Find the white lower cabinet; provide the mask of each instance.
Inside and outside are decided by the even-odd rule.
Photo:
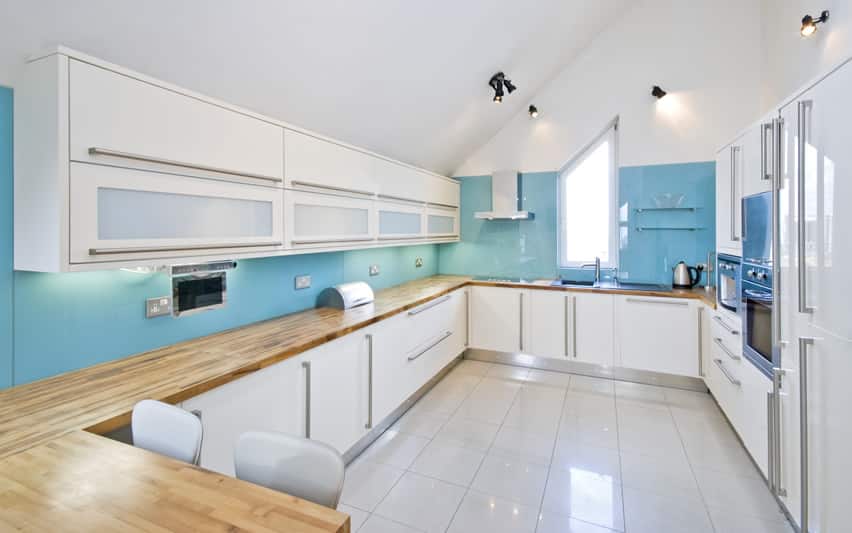
[[[526,290],[500,287],[473,286],[471,290],[471,346],[480,349],[508,352],[523,351],[522,314]]]
[[[527,322],[528,339],[526,351],[536,356],[560,359],[565,359],[573,356],[572,302],[571,294],[562,291],[530,290],[528,298],[529,302],[526,322]]]
[[[620,366],[670,374],[699,377],[699,330],[697,305],[686,299],[651,297],[618,296],[616,302],[616,322],[618,326],[618,333],[620,357]]]
[[[200,463],[202,467],[228,475],[234,476],[234,446],[239,435],[247,431],[257,430],[279,432],[300,436],[305,435],[305,380],[302,366],[303,356],[298,356],[270,366],[184,401],[181,406],[188,411],[198,411],[201,417],[204,433]]]

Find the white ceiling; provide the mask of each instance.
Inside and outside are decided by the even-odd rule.
[[[408,0],[253,0],[148,0],[141,2],[106,0],[0,0],[0,84],[14,85],[15,73],[26,57],[60,43],[144,73],[437,172],[450,174],[468,155],[492,137],[518,111],[529,104],[536,90],[563,68],[630,0],[463,0],[412,1]],[[503,70],[520,88],[499,106],[492,103],[488,79],[496,70]]]

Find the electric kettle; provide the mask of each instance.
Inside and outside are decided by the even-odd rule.
[[[672,284],[674,288],[691,288],[698,284],[700,280],[700,272],[696,267],[688,266],[684,261],[680,261],[673,269],[673,279]]]

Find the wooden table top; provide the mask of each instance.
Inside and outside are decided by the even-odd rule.
[[[228,532],[349,533],[350,521],[347,515],[322,506],[82,431],[75,431],[30,449],[0,460],[0,531],[55,532],[154,532],[177,531]]]

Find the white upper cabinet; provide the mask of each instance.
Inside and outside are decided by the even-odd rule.
[[[428,175],[416,169],[378,158],[374,162],[374,169],[378,193],[380,198],[406,200],[422,203],[426,201],[429,183],[423,178]]]
[[[717,152],[716,167],[716,237],[717,251],[737,256],[741,255],[741,221],[742,217],[741,208],[743,167],[742,146],[736,142]]]
[[[460,203],[460,186],[458,182],[445,178],[420,172],[421,176],[426,182],[426,194],[425,198],[428,203],[446,207],[459,207]]]
[[[281,153],[284,131],[280,126],[243,114],[137,79],[72,59],[69,64],[70,142],[70,159],[76,161],[140,168],[153,168],[168,172],[245,180],[282,186],[284,171]]]
[[[376,185],[373,172],[374,158],[362,152],[328,141],[287,129],[285,133],[284,146],[284,158],[286,185],[293,188],[320,188],[355,194],[370,195],[375,193]]]
[[[366,198],[352,197],[341,194],[329,194],[300,191],[286,190],[284,195],[286,216],[285,229],[288,247],[292,248],[340,246],[363,244],[375,240],[374,216],[373,216],[374,202]]]
[[[426,227],[427,235],[431,237],[458,237],[460,232],[459,209],[433,205],[428,205],[426,212]]]
[[[422,204],[404,201],[390,200],[383,200],[376,203],[376,210],[378,233],[378,238],[384,240],[407,239],[419,239],[425,237],[424,208]]]

